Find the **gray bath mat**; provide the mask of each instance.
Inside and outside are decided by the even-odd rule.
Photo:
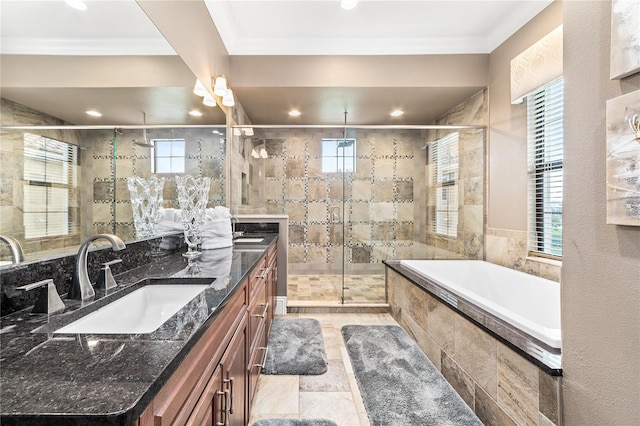
[[[366,326],[350,325],[342,327],[342,332],[355,375],[371,425],[391,425],[416,426],[435,425],[439,426],[482,425],[476,416],[405,331],[399,326]]]
[[[265,420],[260,420],[253,423],[253,426],[338,426],[333,421],[322,419],[267,419]]]
[[[327,358],[320,323],[313,319],[298,319],[276,318],[273,322],[269,339],[267,355],[262,373],[276,375],[315,375],[324,374],[327,370]]]

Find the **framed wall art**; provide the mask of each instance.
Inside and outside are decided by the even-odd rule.
[[[611,46],[610,79],[620,79],[640,71],[640,0],[612,0],[611,27]]]
[[[640,226],[640,90],[609,100],[606,105],[607,125],[606,155],[607,201],[607,223],[621,225]]]

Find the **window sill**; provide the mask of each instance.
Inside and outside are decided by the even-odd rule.
[[[530,261],[547,264],[559,267],[562,267],[562,260],[559,260],[542,257],[536,256],[529,254],[525,259],[529,261]]]

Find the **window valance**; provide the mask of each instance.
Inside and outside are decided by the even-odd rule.
[[[511,61],[511,100],[512,104],[522,103],[525,97],[539,88],[563,75],[563,27],[561,25],[543,38],[520,54]]]

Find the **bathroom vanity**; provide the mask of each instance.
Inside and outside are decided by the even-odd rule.
[[[252,400],[266,352],[268,335],[274,312],[278,235],[263,236],[256,242],[234,244],[234,248],[207,250],[198,260],[197,271],[189,267],[179,252],[115,276],[119,285],[115,293],[99,297],[90,304],[73,306],[60,315],[31,315],[27,309],[3,317],[0,330],[2,379],[0,422],[4,425],[35,424],[157,425],[180,424],[213,425],[220,424],[245,425],[249,419]],[[69,334],[58,330],[121,298],[121,294],[131,294],[150,285],[202,286],[202,290],[158,328],[149,333],[121,334],[85,333]]]

